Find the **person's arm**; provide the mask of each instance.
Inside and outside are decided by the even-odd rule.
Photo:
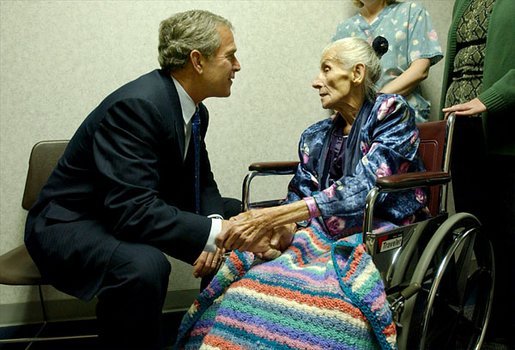
[[[499,112],[511,108],[515,105],[515,69],[511,68],[501,78],[494,82],[490,88],[480,93],[478,98],[486,107],[489,112]]]
[[[258,253],[266,252],[272,248],[279,250],[281,241],[281,237],[286,231],[274,232],[274,228],[284,226],[290,228],[289,233],[293,233],[294,223],[311,218],[308,206],[304,200],[300,200],[289,204],[275,207],[250,210],[239,215],[233,220],[223,222],[222,231],[216,238],[216,243],[218,247],[222,247],[229,250],[236,249],[244,251],[246,250]]]
[[[405,42],[401,45],[405,46],[406,53],[408,60],[408,68],[400,75],[379,90],[384,93],[394,93],[407,96],[428,76],[430,66],[438,62],[443,57],[437,34],[433,28],[430,16],[426,9],[420,4],[414,3],[409,6],[408,16],[405,20],[407,21],[406,35]]]
[[[126,241],[142,242],[156,246],[175,258],[191,263],[199,256],[203,249],[211,228],[211,219],[181,210],[169,204],[163,199],[159,190],[161,186],[160,159],[160,150],[163,141],[176,134],[174,130],[169,129],[170,123],[164,120],[155,105],[146,100],[132,98],[118,101],[109,108],[94,135],[92,156],[100,173],[97,180],[103,206],[101,210],[114,235]],[[174,139],[169,144],[173,145]]]
[[[446,118],[450,113],[454,112],[456,116],[471,116],[476,115],[478,116],[482,113],[487,111],[496,112],[501,111],[515,104],[515,69],[511,69],[500,79],[489,88],[483,92],[477,97],[464,103],[451,106],[442,109]]]
[[[478,116],[487,110],[486,106],[477,98],[476,98],[464,103],[455,105],[448,107],[442,109],[446,118],[448,117],[450,113],[454,112],[456,116],[471,116],[475,115]]]
[[[422,58],[416,60],[412,62],[408,69],[396,78],[384,86],[380,91],[381,93],[394,94],[399,94],[405,96],[409,95],[420,83],[428,77],[429,70],[430,66],[430,60],[426,58]]]

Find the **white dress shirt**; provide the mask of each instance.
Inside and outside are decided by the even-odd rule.
[[[184,124],[185,148],[183,161],[185,158],[187,153],[192,131],[192,123],[191,121],[197,107],[194,102],[182,86],[176,79],[172,77],[175,86],[179,97],[182,113]],[[211,219],[212,223],[209,236],[203,251],[216,252],[215,237],[221,232],[222,226],[222,216],[218,214],[207,215]]]

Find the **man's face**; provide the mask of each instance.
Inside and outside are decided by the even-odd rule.
[[[231,30],[224,26],[219,26],[217,29],[220,35],[221,43],[215,54],[208,58],[204,66],[204,71],[206,83],[207,97],[228,97],[231,93],[232,80],[235,76],[235,73],[241,69],[240,63],[239,62],[235,55],[237,49],[235,44],[233,35]]]
[[[333,50],[329,50],[321,59],[321,63],[320,72],[313,82],[312,86],[318,90],[323,108],[340,110],[341,106],[346,104],[351,94],[351,86],[352,72],[348,70],[343,69],[339,63],[334,59]]]

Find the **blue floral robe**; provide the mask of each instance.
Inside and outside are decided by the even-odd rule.
[[[308,197],[313,197],[321,214],[320,221],[326,228],[327,233],[339,237],[361,231],[364,213],[365,198],[378,177],[423,170],[423,166],[417,155],[419,140],[413,112],[401,95],[383,94],[378,96],[373,106],[366,106],[371,102],[366,102],[354,123],[348,138],[356,140],[353,145],[348,143],[348,148],[357,148],[348,150],[346,156],[355,166],[328,187],[322,181],[331,135],[335,128],[335,118],[342,117],[336,115],[310,126],[303,132],[299,144],[300,164],[294,177],[289,185],[288,202],[292,202]],[[427,200],[425,192],[421,189],[382,195],[378,201],[379,207],[374,211],[381,219],[396,224],[404,224],[414,221],[416,213],[423,212]],[[380,220],[376,220],[377,225],[384,225]]]

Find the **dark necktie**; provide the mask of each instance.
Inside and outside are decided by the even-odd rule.
[[[198,108],[197,108],[194,115],[192,119],[192,135],[194,143],[195,168],[194,172],[195,188],[195,211],[198,215],[200,212],[200,152],[200,118]]]

